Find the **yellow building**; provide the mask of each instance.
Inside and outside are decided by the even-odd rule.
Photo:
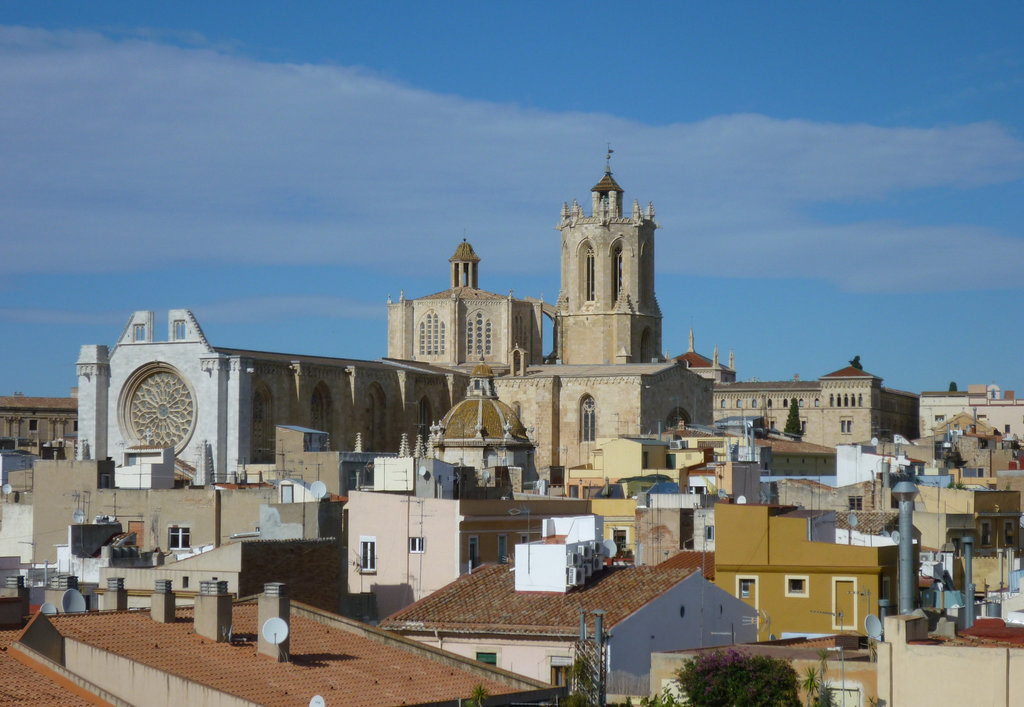
[[[869,613],[877,614],[879,597],[894,601],[897,587],[898,548],[850,546],[808,539],[829,536],[828,514],[812,513],[774,506],[718,504],[716,508],[716,584],[762,612],[759,639],[785,632],[808,633],[828,633],[836,631],[863,632],[864,617]]]
[[[625,551],[632,552],[636,542],[636,499],[631,498],[623,499],[613,499],[595,498],[590,501],[591,513],[604,517],[604,539],[614,540],[618,549],[618,556],[629,555]]]

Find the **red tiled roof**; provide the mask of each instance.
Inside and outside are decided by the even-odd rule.
[[[392,630],[439,630],[478,633],[507,633],[566,636],[578,635],[580,610],[606,610],[605,626],[612,627],[689,576],[692,572],[662,567],[612,567],[596,572],[584,585],[565,594],[546,592],[516,592],[514,585],[514,571],[507,565],[486,565],[469,575],[465,575],[431,595],[397,612],[381,622],[381,627]]]
[[[590,190],[593,191],[604,192],[614,190],[621,193],[624,191],[616,182],[613,178],[611,172],[606,170],[605,174],[599,182]]]
[[[418,298],[423,300],[432,299],[451,299],[454,295],[461,299],[476,300],[503,300],[508,298],[504,295],[466,286],[460,286]]]
[[[860,369],[850,366],[846,367],[825,375],[821,376],[821,378],[845,377],[877,377]]]
[[[658,564],[657,567],[691,571],[701,570],[707,580],[713,580],[715,576],[715,552],[681,551]]]
[[[688,352],[674,358],[674,361],[682,363],[686,363],[689,368],[699,368],[712,366],[713,361],[693,351],[688,351]]]
[[[9,704],[69,706],[89,705],[93,703],[75,694],[70,687],[66,687],[44,676],[13,658],[14,653],[8,649],[21,633],[20,628],[11,630],[0,630],[0,704]]]
[[[998,618],[978,618],[971,628],[959,631],[957,635],[1003,643],[1024,644],[1024,627],[1016,626],[1007,626],[1003,620]]]
[[[0,396],[0,408],[18,408],[45,409],[49,408],[74,411],[77,412],[78,404],[78,398],[12,396]]]
[[[260,704],[282,706],[307,707],[312,694],[323,694],[327,704],[364,705],[368,706],[430,703],[470,695],[479,683],[492,695],[514,693],[520,689],[423,654],[419,646],[414,650],[404,648],[392,637],[375,638],[373,627],[363,627],[371,636],[322,623],[307,615],[290,615],[290,662],[280,663],[256,654],[257,608],[256,602],[234,603],[232,617],[234,643],[214,643],[193,632],[192,607],[177,609],[177,622],[165,624],[153,621],[147,612],[125,611],[56,615],[47,618],[64,636]]]

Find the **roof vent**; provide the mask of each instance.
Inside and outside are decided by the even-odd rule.
[[[221,580],[215,580],[211,581],[200,581],[200,595],[213,595],[226,594],[228,591],[228,582]]]
[[[172,590],[172,580],[168,579],[157,579],[155,582],[155,590],[151,598],[151,618],[155,621],[162,623],[173,623],[175,620],[175,596]]]
[[[172,580],[168,579],[159,579],[155,581],[155,593],[166,594],[172,593]]]
[[[107,588],[100,598],[100,610],[123,610],[127,609],[127,593],[124,586],[124,577],[107,577]]]
[[[50,588],[63,590],[72,589],[78,589],[78,577],[74,575],[59,575],[50,580]]]
[[[19,589],[25,586],[24,576],[20,575],[10,576],[5,578],[5,587],[11,589]]]
[[[264,595],[268,597],[287,597],[288,595],[287,587],[284,583],[278,582],[270,582],[264,584]]]
[[[124,589],[124,577],[107,577],[107,591],[116,591]]]
[[[194,631],[200,635],[217,642],[229,642],[231,638],[232,606],[232,595],[228,593],[228,581],[200,581],[200,594],[195,598],[194,613]]]

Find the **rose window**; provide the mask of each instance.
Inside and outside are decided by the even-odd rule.
[[[136,388],[129,405],[130,420],[135,436],[149,444],[175,448],[187,438],[192,428],[194,413],[194,401],[190,391],[182,379],[172,372],[160,371],[147,376]]]

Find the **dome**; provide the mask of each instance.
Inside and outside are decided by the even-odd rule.
[[[490,439],[502,439],[505,434],[505,424],[508,423],[511,436],[520,440],[527,441],[527,435],[524,426],[510,406],[494,398],[467,398],[454,406],[443,419],[442,424],[446,431],[444,435],[446,439],[470,439],[478,437],[477,426],[481,426],[482,437]]]
[[[494,378],[494,373],[490,366],[484,362],[479,362],[473,369],[471,373],[471,377],[476,378]]]

